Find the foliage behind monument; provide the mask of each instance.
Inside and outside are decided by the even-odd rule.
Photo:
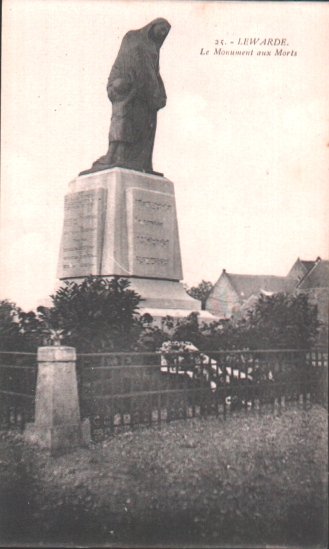
[[[111,279],[90,276],[80,284],[69,282],[52,296],[54,306],[50,308],[39,307],[36,315],[33,311],[26,313],[7,300],[0,302],[0,330],[2,351],[35,351],[38,346],[60,343],[76,347],[79,352],[100,352],[142,350],[155,351],[165,341],[189,341],[202,351],[245,349],[312,349],[316,344],[320,324],[317,317],[317,309],[309,303],[306,295],[293,296],[282,294],[270,296],[261,296],[252,310],[242,319],[221,319],[208,325],[198,322],[198,313],[191,313],[187,318],[175,320],[169,317],[164,320],[164,331],[151,326],[150,318],[146,329],[141,320],[135,319],[141,297],[129,288],[129,281],[115,277]]]
[[[216,350],[221,349],[311,349],[316,345],[319,326],[317,315],[317,308],[309,303],[306,295],[287,295],[282,292],[271,296],[260,296],[254,307],[250,310],[244,318],[232,319],[225,319],[212,323],[209,327],[203,326],[202,331],[207,341],[208,349]]]
[[[54,307],[49,309],[39,308],[43,323],[63,332],[62,340],[64,344],[70,345],[76,348],[78,352],[96,352],[116,350],[129,350],[134,339],[133,332],[136,325],[134,316],[141,298],[135,291],[129,289],[129,284],[127,280],[116,277],[109,279],[93,276],[85,278],[82,283],[68,282],[52,296]]]

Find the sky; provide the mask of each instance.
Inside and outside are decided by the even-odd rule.
[[[329,4],[319,2],[238,2],[103,0],[4,0],[2,19],[1,256],[1,299],[10,299],[27,311],[54,292],[64,209],[64,199],[70,181],[106,152],[112,107],[106,93],[107,79],[125,32],[142,27],[157,17],[165,17],[173,26],[160,52],[160,69],[168,97],[167,106],[159,112],[153,163],[154,169],[174,181],[184,279],[189,286],[196,285],[203,279],[216,282],[224,268],[230,273],[286,275],[297,257],[304,259],[328,258],[329,84]],[[248,51],[249,55],[223,55],[215,53],[215,48],[227,51]],[[285,41],[280,47],[268,43],[269,39]],[[294,54],[275,55],[277,49]],[[258,44],[250,46],[250,39],[259,38]]]

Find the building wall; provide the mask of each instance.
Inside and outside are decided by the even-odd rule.
[[[223,273],[211,292],[206,302],[206,310],[213,314],[215,316],[222,318],[230,318],[232,314],[240,310],[241,303],[236,292],[232,287],[225,273]]]
[[[302,280],[306,275],[308,271],[307,270],[303,265],[301,262],[296,262],[295,264],[290,271],[287,276],[290,277],[296,277],[300,280]]]

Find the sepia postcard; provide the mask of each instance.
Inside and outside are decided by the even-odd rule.
[[[2,0],[1,173],[0,410],[0,547],[326,547],[328,542],[327,453],[328,312],[329,296],[329,5],[325,2],[282,2],[178,0]],[[76,286],[86,278],[82,291]]]

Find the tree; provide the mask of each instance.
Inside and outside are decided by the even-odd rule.
[[[52,297],[54,307],[50,308],[39,307],[38,311],[44,335],[48,333],[48,341],[57,337],[64,344],[74,346],[80,352],[107,352],[116,350],[130,350],[138,338],[141,328],[134,316],[141,298],[137,293],[129,289],[130,283],[126,280],[115,277],[110,280],[95,276],[89,276],[80,284],[73,282],[67,282]]]
[[[310,349],[315,345],[320,324],[317,318],[317,308],[309,303],[306,294],[293,295],[277,294],[270,296],[260,296],[254,307],[244,318],[219,320],[210,324],[200,323],[198,313],[191,313],[187,318],[175,319],[168,317],[164,319],[165,331],[151,327],[152,317],[137,320],[135,314],[141,299],[139,295],[129,288],[129,281],[116,277],[109,280],[100,277],[90,276],[80,284],[68,282],[52,296],[54,306],[50,308],[38,307],[37,314],[32,311],[26,313],[8,300],[0,301],[0,351],[36,351],[38,346],[57,343],[74,346],[80,352],[101,352],[138,350],[153,351],[160,347],[164,341],[189,341],[202,351],[250,349]]]
[[[316,342],[318,331],[320,325],[317,318],[317,307],[310,304],[306,295],[288,295],[281,293],[270,296],[261,295],[252,310],[248,312],[246,319],[246,326],[252,348],[277,348],[310,349]]]
[[[33,311],[25,312],[19,309],[18,320],[21,336],[23,343],[23,350],[27,352],[36,352],[38,347],[44,345],[44,340],[45,336],[44,329],[44,325],[38,314]]]
[[[177,319],[174,325],[171,337],[171,341],[189,342],[196,346],[199,349],[206,347],[206,340],[202,332],[202,330],[199,324],[199,313],[195,312],[191,312],[186,318]]]
[[[0,300],[0,351],[19,351],[23,350],[24,344],[18,320],[20,312],[20,309],[13,303],[8,300]]]
[[[201,301],[201,309],[205,311],[205,306],[207,298],[209,294],[213,287],[213,284],[209,281],[202,280],[202,282],[198,284],[198,286],[187,289],[187,293],[192,297],[200,301]]]
[[[212,351],[223,350],[238,350],[251,348],[250,343],[250,334],[246,320],[244,319],[235,320],[234,317],[230,319],[222,319],[213,322],[208,325],[204,324],[200,327],[206,342],[203,350],[207,351],[214,350]]]
[[[32,311],[26,313],[20,309],[17,305],[7,300],[2,300],[0,303],[0,351],[36,352],[37,347],[43,344],[42,323],[36,314]]]
[[[309,349],[315,346],[319,325],[317,318],[317,309],[308,302],[306,295],[287,295],[282,293],[269,296],[260,296],[253,309],[249,311],[244,318],[234,318],[215,321],[209,324],[199,323],[197,314],[193,313],[185,319],[176,320],[170,333],[170,339],[177,341],[190,341],[199,349],[203,351],[258,349]]]

